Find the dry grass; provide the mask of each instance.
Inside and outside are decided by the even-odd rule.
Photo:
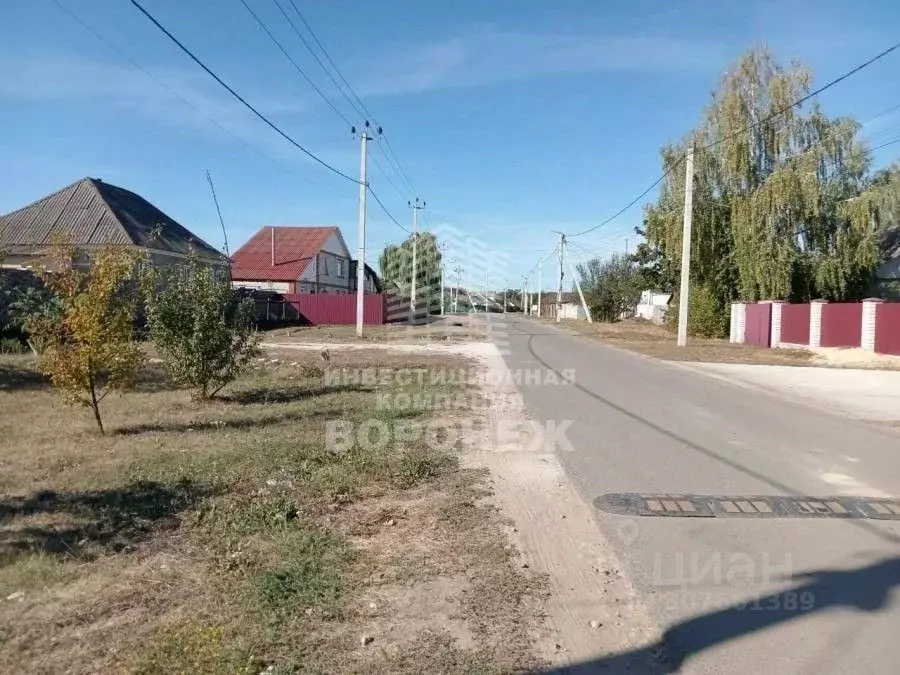
[[[168,384],[161,370],[147,369],[132,392],[103,401],[107,436],[97,435],[88,411],[62,407],[26,357],[0,356],[0,672],[258,672],[272,665],[274,672],[506,672],[539,667],[531,649],[531,631],[536,627],[539,581],[524,574],[505,542],[499,517],[485,500],[484,476],[459,468],[455,457],[417,445],[389,441],[384,447],[336,452],[325,446],[325,422],[331,418],[362,422],[373,417],[386,422],[434,413],[425,409],[375,409],[376,395],[386,387],[398,392],[400,384],[326,384],[317,354],[292,353],[290,362],[259,362],[255,371],[225,391],[221,400],[201,405]],[[442,356],[404,357],[362,352],[342,356],[342,367],[372,366],[424,368],[467,367],[468,363]],[[404,384],[403,390],[448,390],[461,384],[430,385]]]
[[[485,335],[483,327],[473,323],[469,316],[449,316],[424,325],[412,326],[399,324],[389,325],[365,326],[363,341],[382,343],[409,343],[451,341],[456,342],[483,339]],[[266,332],[265,340],[269,342],[287,341],[294,342],[358,342],[355,332],[355,326],[348,325],[320,326],[280,328]]]
[[[687,346],[681,348],[676,345],[675,336],[664,327],[640,320],[631,320],[614,323],[589,323],[584,321],[564,320],[560,325],[577,335],[602,341],[611,345],[665,360],[703,362],[807,366],[816,365],[810,352],[797,349],[772,349],[746,345],[733,344],[723,339],[689,338]]]

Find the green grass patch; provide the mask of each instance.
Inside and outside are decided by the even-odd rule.
[[[284,563],[261,571],[252,579],[258,599],[265,608],[279,616],[295,614],[310,608],[320,607],[335,611],[342,592],[342,579],[346,574],[351,558],[350,550],[341,538],[317,529],[302,529],[283,537],[277,545]]]
[[[178,625],[159,630],[146,646],[139,651],[132,662],[125,665],[125,670],[142,675],[168,675],[172,673],[189,673],[193,675],[215,675],[219,673],[248,674],[262,672],[261,664],[256,663],[249,650],[241,644],[238,637],[229,633],[220,626],[208,625],[194,621],[187,621]]]

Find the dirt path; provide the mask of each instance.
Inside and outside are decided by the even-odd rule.
[[[600,656],[624,652],[654,641],[652,623],[636,599],[632,588],[619,571],[621,567],[594,521],[590,506],[582,499],[568,479],[552,448],[523,449],[522,444],[498,441],[462,458],[468,466],[488,468],[493,478],[494,503],[512,523],[508,536],[522,553],[523,564],[547,576],[550,593],[546,607],[548,620],[545,633],[537,646],[543,657],[557,666],[585,662]],[[474,343],[464,346],[468,356],[476,358],[487,373],[488,419],[494,429],[505,422],[519,422],[528,419],[524,403],[498,350],[490,343]],[[635,663],[636,672],[652,672],[658,668],[656,663]]]

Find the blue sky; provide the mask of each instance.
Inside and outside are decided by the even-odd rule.
[[[511,263],[499,274],[517,286],[524,271],[553,246],[551,230],[581,231],[618,210],[659,175],[658,147],[685,134],[697,121],[722,71],[748,47],[765,42],[782,61],[801,60],[811,66],[819,85],[895,42],[900,10],[892,0],[853,2],[828,0],[629,2],[507,0],[439,2],[334,0],[296,1],[339,67],[383,127],[420,197],[428,201],[423,223],[430,228],[449,225],[484,241],[487,250],[504,252]],[[0,38],[0,212],[7,212],[88,174],[136,191],[217,247],[222,238],[203,172],[211,170],[234,249],[262,224],[338,224],[355,252],[358,188],[307,159],[243,108],[151,25],[130,3],[107,0],[58,0],[194,107],[189,107],[71,19],[51,0],[4,0]],[[359,146],[344,123],[314,92],[266,36],[238,0],[142,0],[145,7],[247,99],[307,147],[346,173],[358,174]],[[900,101],[900,54],[894,54],[824,94],[820,99],[828,114],[852,114],[863,120]],[[270,0],[247,0],[293,56],[351,121],[357,117],[318,67]],[[641,215],[637,207],[603,229],[576,240],[582,247],[604,253],[622,249]],[[409,189],[396,189],[370,162],[370,183],[392,213],[407,226]],[[370,261],[384,244],[406,236],[369,201]],[[877,142],[900,135],[900,113],[879,118],[863,130]],[[900,146],[894,144],[875,154],[878,165],[899,156]],[[383,148],[376,144],[371,155],[387,169]],[[397,188],[403,182],[387,170]]]

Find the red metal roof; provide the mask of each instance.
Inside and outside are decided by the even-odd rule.
[[[321,250],[330,237],[339,229],[335,226],[316,227],[296,226],[267,226],[262,228],[232,255],[232,278],[236,280],[287,281],[298,280],[310,262]],[[274,266],[272,263],[273,253],[273,230],[274,232]]]

